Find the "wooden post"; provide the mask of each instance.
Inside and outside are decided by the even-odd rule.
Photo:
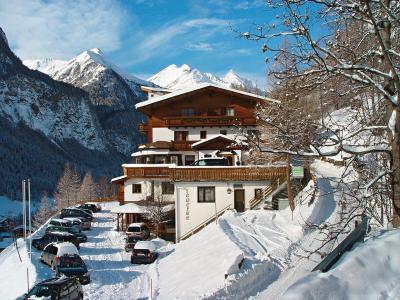
[[[290,166],[290,157],[288,154],[287,159],[287,188],[288,200],[291,211],[293,212],[295,208],[295,204],[293,199],[292,192],[290,176],[291,167]]]
[[[117,232],[119,232],[119,213],[117,213]]]

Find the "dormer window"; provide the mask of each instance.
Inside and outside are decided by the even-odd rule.
[[[233,108],[226,108],[226,116],[235,116],[235,109]]]
[[[195,110],[192,108],[184,108],[182,109],[181,110],[181,116],[194,116],[195,114]]]

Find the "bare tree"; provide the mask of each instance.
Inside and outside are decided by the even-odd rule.
[[[80,184],[80,177],[79,173],[72,168],[67,162],[64,168],[64,171],[57,184],[56,190],[54,195],[56,200],[58,209],[69,206],[73,204],[77,201],[79,188]]]
[[[156,232],[156,236],[159,237],[160,233],[160,225],[167,220],[168,216],[168,212],[166,209],[167,203],[164,201],[162,196],[157,194],[153,197],[149,197],[147,198],[145,203],[146,211],[146,219],[155,226]]]
[[[88,172],[87,172],[83,180],[79,190],[79,199],[82,200],[87,201],[91,201],[97,198],[97,186],[93,179],[93,178],[90,171]]]
[[[114,196],[115,192],[115,188],[114,185],[111,184],[109,180],[106,176],[102,176],[98,181],[96,187],[97,187],[97,191],[96,193],[98,198],[103,199],[110,199]]]
[[[40,203],[38,208],[33,218],[33,224],[32,224],[34,229],[37,229],[41,226],[55,213],[55,209],[50,205],[49,200],[47,193],[43,193],[41,197]]]
[[[319,137],[310,142],[310,149],[295,150],[291,149],[276,149],[260,145],[259,149],[263,152],[304,156],[309,157],[334,156],[342,152],[351,156],[350,161],[357,161],[361,157],[365,161],[370,157],[382,158],[378,165],[378,170],[371,173],[360,186],[352,185],[350,190],[356,199],[362,199],[362,207],[367,208],[367,203],[374,203],[372,190],[389,177],[392,205],[392,215],[389,221],[396,227],[400,227],[400,115],[399,106],[400,82],[399,75],[400,45],[400,2],[396,0],[285,0],[281,1],[269,0],[268,5],[278,11],[277,24],[259,25],[254,32],[245,32],[240,34],[249,40],[264,41],[262,49],[266,54],[268,60],[275,59],[284,53],[292,59],[290,68],[284,71],[280,70],[272,71],[273,75],[283,80],[292,79],[298,80],[299,88],[312,92],[321,91],[323,96],[333,94],[335,98],[342,97],[350,99],[357,105],[360,111],[367,111],[357,129],[350,133],[337,127],[333,130],[331,124],[323,122]],[[290,47],[276,47],[276,40],[290,39]],[[321,28],[318,37],[312,27],[316,22]],[[350,214],[349,220],[358,215],[358,211]],[[340,82],[341,86],[335,86],[335,81]]]

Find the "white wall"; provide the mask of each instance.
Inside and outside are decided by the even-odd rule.
[[[200,140],[200,131],[207,131],[207,139],[215,136],[219,134],[221,130],[227,130],[227,137],[234,139],[238,131],[236,127],[232,126],[230,127],[189,127],[157,128],[153,128],[153,142],[160,141],[169,141],[174,140],[174,131],[188,131],[189,135],[188,140],[191,141],[196,141]],[[250,129],[250,130],[255,128],[253,125],[248,127],[244,127],[245,130]]]
[[[176,195],[176,204],[177,214],[176,229],[179,236],[186,234],[197,226],[201,224],[211,217],[215,215],[215,211],[219,212],[220,211],[229,205],[233,210],[234,206],[234,189],[233,184],[241,184],[244,186],[238,189],[245,189],[245,208],[250,209],[250,202],[254,197],[256,188],[264,188],[270,183],[266,181],[255,181],[253,182],[177,182],[175,187]],[[214,186],[216,202],[210,203],[198,203],[197,186]],[[228,195],[228,187],[233,191]]]
[[[125,182],[124,187],[124,199],[127,203],[136,201],[145,200],[147,196],[151,196],[151,181],[147,180],[137,179],[130,179]],[[162,195],[162,189],[161,182],[169,180],[154,180],[154,193],[155,197],[161,196],[163,201],[174,201],[176,192],[172,195]],[[142,193],[132,193],[132,184],[141,184],[141,189]]]

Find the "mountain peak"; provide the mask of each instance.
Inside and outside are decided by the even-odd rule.
[[[184,64],[180,67],[180,71],[181,70],[185,72],[190,72],[191,70],[190,66],[186,64]]]
[[[104,56],[103,55],[103,51],[102,53],[101,49],[97,48],[92,48],[94,49],[89,50],[89,52],[92,52],[98,55]]]

